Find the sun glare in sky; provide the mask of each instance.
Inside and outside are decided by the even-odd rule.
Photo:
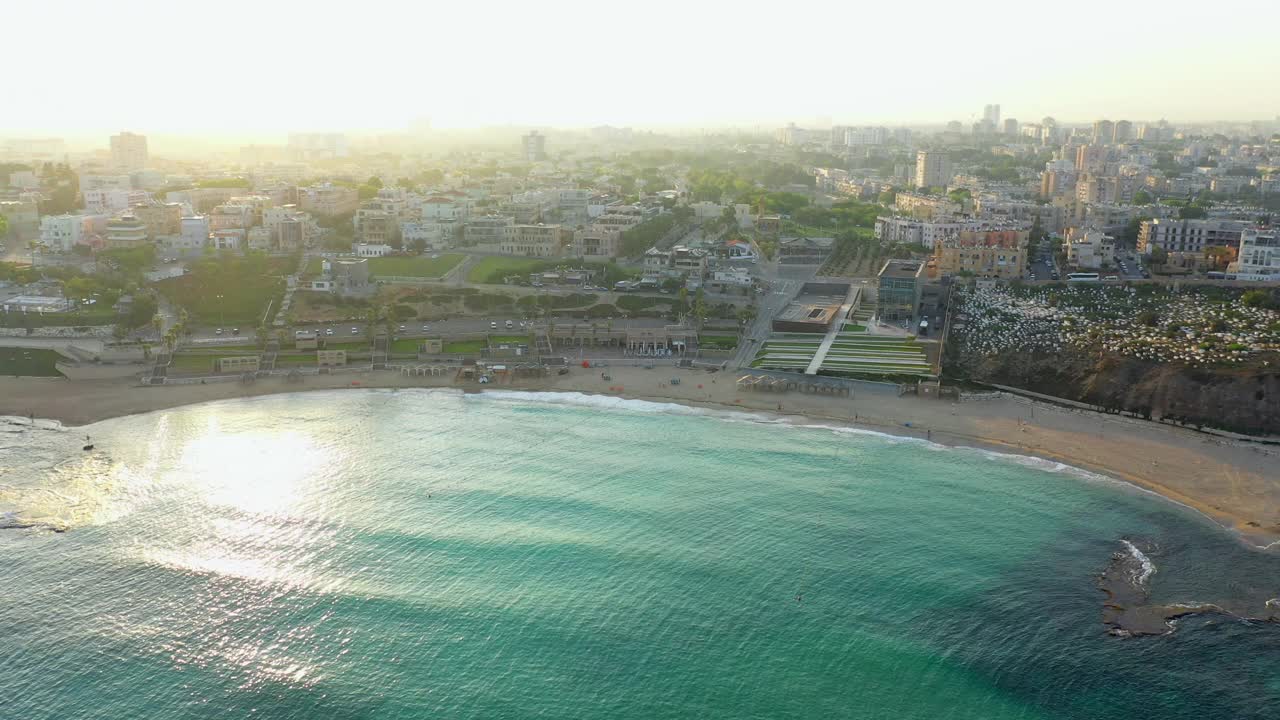
[[[811,121],[935,123],[971,120],[985,102],[1001,102],[1008,117],[1089,121],[1100,115],[1181,121],[1270,119],[1280,112],[1280,46],[1270,34],[1280,13],[1275,3],[1226,0],[1185,13],[1181,3],[1038,2],[784,3],[654,1],[618,4],[564,0],[511,3],[422,3],[390,0],[371,4],[233,0],[200,6],[169,2],[102,3],[95,0],[14,3],[4,11],[6,56],[24,69],[10,73],[0,132],[88,133],[125,127],[156,133],[246,135],[317,129],[400,130],[419,117],[439,128],[503,125],[698,127]]]

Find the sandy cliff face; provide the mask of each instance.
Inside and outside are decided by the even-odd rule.
[[[1108,410],[1125,410],[1152,417],[1252,434],[1280,434],[1280,368],[1225,370],[1206,370],[1168,364],[1157,364],[1125,357],[1107,356],[1099,358],[1077,353],[1048,356],[1026,353],[1005,353],[995,357],[961,358],[948,371],[970,379],[1007,385],[1096,405]]]

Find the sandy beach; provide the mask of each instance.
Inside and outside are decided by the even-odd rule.
[[[601,379],[600,370],[575,369],[567,375],[500,385],[465,384],[464,389],[571,391],[729,409],[741,409],[793,416],[797,422],[837,423],[940,442],[1040,457],[1121,479],[1195,509],[1236,532],[1253,546],[1280,548],[1280,448],[1227,440],[1161,424],[1065,408],[1006,395],[957,402],[897,395],[893,386],[865,384],[850,397],[738,391],[733,374],[661,367],[652,369],[609,367],[610,380]],[[352,375],[308,377],[296,383],[273,377],[248,385],[233,383],[139,387],[128,381],[71,381],[64,379],[0,378],[0,415],[54,419],[68,425],[84,425],[109,418],[222,399],[280,393],[349,388],[446,387],[455,385],[452,377],[407,377],[389,371]]]

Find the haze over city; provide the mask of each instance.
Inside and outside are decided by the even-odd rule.
[[[783,4],[656,2],[605,7],[596,2],[560,1],[501,4],[382,2],[367,6],[304,2],[222,2],[193,18],[180,3],[52,1],[6,7],[6,52],[25,67],[9,76],[0,133],[53,133],[75,139],[127,127],[154,135],[229,135],[241,140],[274,138],[298,130],[392,131],[425,116],[439,129],[500,125],[580,127],[608,124],[638,127],[689,128],[807,123],[824,117],[835,123],[935,123],[973,120],[975,96],[1004,99],[1006,114],[1028,119],[1051,115],[1063,122],[1088,122],[1103,115],[1141,120],[1251,120],[1275,117],[1280,97],[1274,74],[1280,62],[1273,23],[1249,21],[1255,12],[1271,12],[1267,3],[1228,0],[1183,13],[1178,6],[1088,1],[1062,4],[997,1],[979,6],[948,2]]]

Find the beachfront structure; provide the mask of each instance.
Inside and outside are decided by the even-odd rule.
[[[888,260],[878,274],[877,314],[881,320],[895,321],[913,319],[919,306],[923,288],[925,281],[925,264],[917,261],[899,260]]]

